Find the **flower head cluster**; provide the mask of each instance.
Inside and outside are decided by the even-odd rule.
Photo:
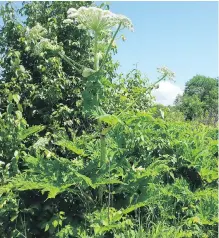
[[[48,51],[56,53],[54,52],[60,52],[62,51],[62,47],[53,42],[50,42],[52,41],[46,38],[42,38],[44,39],[41,39],[38,45],[41,51]]]
[[[68,16],[64,23],[70,23],[74,22],[73,19],[80,24],[77,26],[82,29],[90,30],[94,31],[98,33],[111,30],[112,27],[117,27],[120,23],[122,27],[127,28],[131,30],[133,30],[133,26],[130,20],[126,17],[122,15],[118,15],[113,13],[108,10],[104,10],[100,8],[94,7],[80,7],[79,9],[71,8],[67,11]]]
[[[157,72],[168,78],[170,79],[168,80],[174,80],[175,77],[175,73],[170,70],[166,67],[159,67],[161,68],[157,68]]]
[[[31,28],[27,28],[26,32],[27,42],[29,48],[32,48],[34,54],[37,55],[38,55],[45,51],[56,52],[60,52],[62,49],[62,47],[61,47],[54,42],[47,38],[46,37],[48,33],[46,29],[38,23],[33,27]],[[31,44],[34,43],[34,46]]]
[[[47,30],[42,26],[38,23],[33,27],[31,28],[27,27],[26,32],[27,38],[30,39],[38,40],[43,38],[47,33]]]

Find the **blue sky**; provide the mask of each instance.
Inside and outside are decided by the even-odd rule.
[[[157,67],[166,66],[176,73],[175,84],[169,82],[163,83],[157,91],[156,95],[163,104],[171,104],[177,93],[182,93],[185,83],[190,79],[197,74],[201,74],[207,76],[214,77],[218,76],[218,2],[136,2],[115,1],[110,2],[110,9],[112,12],[125,15],[131,19],[134,25],[134,32],[124,31],[126,38],[126,42],[118,41],[118,54],[114,56],[114,59],[119,61],[121,65],[119,72],[128,72],[133,68],[136,63],[138,68],[149,77],[152,82],[156,79],[157,75],[156,71]],[[96,2],[96,4],[101,4],[101,2]]]
[[[217,2],[110,2],[110,8],[112,12],[123,14],[130,18],[134,25],[135,31],[131,32],[125,31],[127,41],[118,43],[118,53],[114,58],[119,60],[122,66],[120,70],[126,72],[134,67],[132,65],[138,63],[138,68],[152,78],[156,77],[156,67],[165,65],[175,72],[177,82],[180,86],[184,86],[185,82],[197,74],[203,74],[207,76],[216,77],[218,73],[217,69],[218,61],[217,57],[218,39],[217,31],[218,25],[217,17],[218,11]]]
[[[190,79],[197,74],[201,74],[207,76],[214,77],[218,76],[218,2],[137,2],[110,2],[110,10],[116,13],[124,14],[131,19],[134,25],[135,31],[131,32],[125,31],[126,42],[118,42],[118,53],[114,58],[120,61],[121,66],[119,72],[127,72],[132,69],[136,63],[138,68],[149,77],[152,82],[157,78],[156,68],[164,65],[175,72],[176,76],[174,85],[169,83],[162,83],[158,94],[162,94],[163,92],[167,95],[180,93],[184,87],[185,83]],[[165,104],[172,103],[173,99],[169,98]]]

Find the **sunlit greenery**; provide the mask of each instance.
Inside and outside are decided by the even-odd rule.
[[[112,62],[112,54],[117,52],[114,40],[121,40],[123,27],[132,28],[131,21],[124,16],[113,15],[106,4],[101,4],[101,9],[97,10],[92,2],[71,1],[67,2],[55,1],[51,2],[24,2],[21,9],[15,10],[10,2],[4,5],[0,13],[4,23],[0,31],[1,74],[0,79],[0,237],[58,237],[62,238],[71,237],[161,238],[190,237],[217,237],[217,205],[217,182],[218,178],[217,163],[217,129],[212,125],[203,124],[198,120],[188,121],[182,108],[156,105],[151,93],[160,81],[172,79],[174,74],[166,68],[159,68],[157,80],[153,84],[135,68],[126,75],[115,73],[119,64]],[[100,22],[92,23],[82,26],[84,22],[75,21],[79,13],[84,20],[82,12],[76,10],[87,6],[90,18],[96,10],[102,16],[112,16],[112,22],[105,21],[100,31]]]

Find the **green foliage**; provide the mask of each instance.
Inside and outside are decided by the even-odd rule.
[[[206,237],[213,238],[217,236],[217,183],[218,179],[217,162],[217,130],[213,127],[193,122],[185,122],[181,112],[175,107],[154,106],[151,92],[154,86],[135,68],[127,75],[116,75],[114,70],[116,65],[111,62],[111,55],[108,56],[106,66],[103,70],[85,78],[69,66],[58,53],[59,49],[79,64],[90,66],[92,62],[89,49],[92,45],[92,37],[82,30],[63,24],[68,7],[90,6],[91,2],[32,2],[24,4],[20,12],[26,16],[23,24],[18,22],[11,4],[5,4],[1,13],[4,23],[0,35],[2,78],[0,82],[1,107],[0,122],[0,233],[2,237],[121,237],[139,238],[148,237]],[[53,44],[40,50],[35,47],[41,36],[48,37]],[[206,92],[204,98],[208,97]]]
[[[80,75],[73,69],[57,54],[52,53],[46,48],[39,51],[34,50],[42,35],[48,38],[58,46],[62,48],[66,55],[79,63],[90,66],[89,53],[86,49],[90,47],[90,38],[85,31],[79,30],[73,26],[69,26],[63,23],[67,10],[71,7],[79,7],[82,5],[90,5],[90,2],[67,2],[62,4],[59,2],[37,2],[27,3],[27,1],[19,11],[15,11],[11,3],[5,4],[2,9],[1,15],[4,21],[4,25],[1,29],[0,38],[0,53],[2,57],[1,64],[2,72],[1,70],[0,92],[1,97],[0,106],[3,111],[8,105],[7,95],[13,94],[23,107],[23,112],[28,124],[33,125],[43,124],[53,128],[71,126],[80,131],[80,127],[84,127],[88,126],[82,115],[81,110],[82,93],[85,81],[81,80]],[[15,15],[20,13],[24,20],[24,23],[19,22]],[[72,109],[77,107],[77,111]]]
[[[83,150],[80,149],[75,146],[71,141],[67,141],[63,139],[58,141],[57,142],[56,144],[68,149],[78,155],[83,155],[84,157],[84,153]]]
[[[206,124],[211,124],[215,125],[218,119],[218,79],[206,77],[201,75],[196,75],[190,80],[186,84],[185,90],[183,96],[178,96],[175,102],[176,105],[179,110],[184,113],[186,120],[197,120],[202,122]]]
[[[184,115],[176,106],[165,106],[161,104],[156,104],[156,105],[150,108],[149,111],[150,112],[152,113],[153,117],[158,118],[164,119],[165,121],[174,122],[178,121],[185,122]]]
[[[153,86],[149,84],[149,79],[144,76],[139,70],[133,68],[127,75],[121,74],[110,84],[108,84],[105,90],[105,97],[106,104],[103,104],[103,109],[108,113],[117,113],[115,114],[121,113],[125,110],[129,110],[137,112],[143,110],[148,110],[153,104],[153,98],[151,93]]]
[[[4,200],[11,194],[19,194],[25,191],[41,191],[44,198],[44,203],[54,204],[58,201],[65,204],[63,196],[74,197],[72,206],[80,200],[80,207],[78,211],[81,217],[77,219],[77,227],[71,220],[71,209],[56,204],[58,211],[65,213],[65,219],[61,223],[57,217],[47,215],[44,225],[38,232],[49,232],[52,236],[60,226],[60,230],[57,237],[61,237],[65,234],[75,234],[79,228],[86,230],[86,237],[98,237],[104,234],[135,234],[139,219],[148,233],[143,233],[145,237],[158,237],[162,233],[164,238],[178,234],[181,237],[197,237],[200,233],[209,237],[215,237],[217,224],[217,198],[216,194],[217,174],[216,141],[212,136],[217,133],[216,130],[203,126],[196,126],[180,122],[166,122],[160,119],[155,119],[148,114],[138,115],[129,113],[119,119],[125,123],[117,124],[107,137],[107,142],[109,146],[107,150],[111,165],[109,171],[107,164],[98,169],[98,159],[95,155],[97,148],[96,139],[90,139],[93,147],[87,143],[81,144],[81,148],[85,151],[89,150],[89,154],[94,154],[88,160],[75,153],[75,148],[71,150],[76,159],[62,158],[53,153],[50,158],[46,158],[42,153],[46,148],[42,146],[37,149],[38,158],[27,154],[23,156],[24,164],[27,169],[10,180],[5,181],[1,189],[2,199],[1,203],[7,211],[11,205],[10,200],[5,204]],[[18,218],[22,213],[21,206],[17,205],[16,209]],[[30,202],[29,206],[24,208],[32,210],[35,205]],[[34,214],[27,212],[28,219],[33,219]],[[68,147],[66,146],[69,142],[65,141],[64,148]],[[63,145],[62,141],[54,144]],[[101,197],[97,194],[102,191]],[[111,186],[109,198],[109,185]],[[80,142],[76,140],[76,145]],[[32,227],[31,223],[27,225]]]

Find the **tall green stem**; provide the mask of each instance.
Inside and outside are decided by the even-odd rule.
[[[97,48],[98,44],[97,46],[98,42],[98,34],[99,33],[95,32],[94,43],[94,70],[97,71],[99,70],[99,66],[98,51],[98,46]]]
[[[106,161],[106,140],[105,135],[100,134],[101,145],[101,149],[100,164],[103,165]],[[109,44],[100,67],[100,71],[104,65],[105,62],[107,58],[109,52],[112,46],[112,44],[121,27],[121,23],[120,23]],[[99,61],[97,55],[97,35],[95,32],[95,40],[94,51],[95,55],[94,62],[94,66],[95,70],[99,70]],[[102,126],[100,122],[99,125],[100,130],[102,130]]]
[[[100,166],[102,166],[106,160],[106,144],[105,135],[103,135],[101,134],[102,128],[102,126],[101,122],[98,122],[100,133],[100,145],[101,149],[100,162]],[[99,70],[99,66],[98,51],[98,34],[99,33],[95,32],[94,41],[94,70],[97,71]]]
[[[105,163],[103,162],[106,162],[105,158],[106,160],[106,144],[105,135],[101,135],[100,139],[101,147],[101,165]]]
[[[63,59],[70,65],[77,69],[79,72],[81,67],[81,69],[85,68],[85,66],[78,63],[70,58],[64,54],[60,53],[58,53],[61,57]],[[74,65],[76,65],[80,68],[78,68]]]
[[[115,38],[119,31],[121,27],[121,23],[120,23],[115,33],[114,34],[112,39],[111,40],[110,44],[109,44],[105,54],[103,58],[103,60],[101,64],[100,69],[101,70],[104,65],[105,62],[107,58],[109,52],[112,46],[112,44],[115,39]]]

